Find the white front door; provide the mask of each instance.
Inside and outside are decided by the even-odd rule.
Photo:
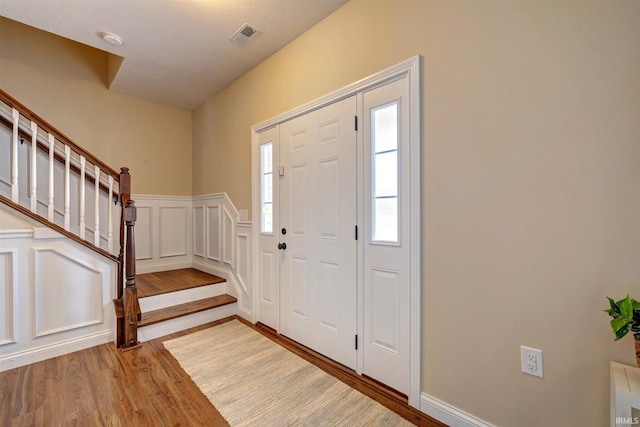
[[[352,369],[356,369],[355,337],[357,329],[356,297],[357,293],[356,259],[357,248],[355,236],[356,216],[356,132],[354,126],[354,117],[356,113],[356,96],[348,98],[281,124],[279,164],[284,169],[279,179],[280,199],[279,224],[280,264],[280,333]]]

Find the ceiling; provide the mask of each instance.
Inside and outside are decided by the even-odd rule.
[[[5,17],[102,50],[124,58],[111,83],[110,90],[164,104],[192,110],[344,4],[346,0],[47,0],[0,0],[0,16]],[[233,43],[229,39],[245,22],[259,31],[242,46]],[[111,32],[123,37],[123,46],[110,46],[98,35],[103,32]]]

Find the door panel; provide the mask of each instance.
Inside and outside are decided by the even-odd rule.
[[[363,93],[364,113],[364,210],[366,217],[364,235],[364,338],[363,373],[403,393],[409,393],[409,322],[410,290],[409,275],[411,258],[409,228],[409,182],[408,115],[408,83],[406,77]]]
[[[279,252],[277,248],[279,236],[278,225],[278,216],[274,209],[274,201],[278,200],[279,190],[274,181],[277,177],[274,169],[278,164],[279,131],[277,126],[266,130],[257,135],[260,148],[257,164],[260,170],[259,181],[254,184],[261,191],[258,215],[260,220],[255,223],[260,228],[257,240],[258,252],[258,261],[259,280],[257,286],[258,321],[277,330],[279,326]]]
[[[280,165],[285,167],[284,176],[280,177],[280,226],[287,230],[279,239],[288,246],[280,254],[280,333],[351,368],[356,369],[356,351],[354,347],[354,336],[356,332],[356,242],[354,238],[354,228],[356,224],[356,137],[353,120],[356,110],[355,96],[280,124]]]

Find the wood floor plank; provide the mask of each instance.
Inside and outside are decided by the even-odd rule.
[[[225,294],[194,301],[169,307],[148,312],[142,313],[142,320],[138,323],[138,327],[142,327],[183,316],[208,310],[210,309],[237,302],[236,297]]]
[[[10,405],[12,396],[15,392],[12,386],[17,383],[18,369],[0,372],[0,420],[9,420],[13,418],[13,414],[11,404]]]
[[[136,282],[138,297],[141,298],[158,295],[171,292],[214,284],[221,283],[226,279],[191,268],[182,269],[136,275]]]

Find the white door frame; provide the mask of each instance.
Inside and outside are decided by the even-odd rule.
[[[409,310],[410,332],[409,405],[419,409],[421,388],[421,323],[422,319],[421,272],[421,146],[422,93],[421,82],[422,71],[421,56],[418,55],[350,85],[258,124],[252,126],[252,218],[254,225],[252,229],[252,281],[255,291],[252,299],[253,305],[253,323],[257,322],[259,290],[259,251],[258,244],[260,233],[259,219],[261,190],[260,181],[260,144],[258,136],[260,132],[285,121],[353,95],[357,95],[367,90],[406,76],[409,86],[409,116],[410,184],[409,194],[410,214],[410,246],[411,250],[410,263],[410,305]],[[359,273],[358,286],[358,312],[363,313],[363,279]],[[364,219],[359,192],[358,205],[358,220],[361,225]],[[358,272],[362,266],[362,239],[359,239]],[[358,372],[361,372],[362,355],[358,354]],[[358,132],[358,146],[362,147],[362,132]],[[358,334],[362,337],[363,325],[358,321]],[[358,105],[358,115],[362,118],[362,106]],[[359,178],[358,191],[362,191],[362,185]],[[358,160],[358,169],[362,170],[361,160]]]

